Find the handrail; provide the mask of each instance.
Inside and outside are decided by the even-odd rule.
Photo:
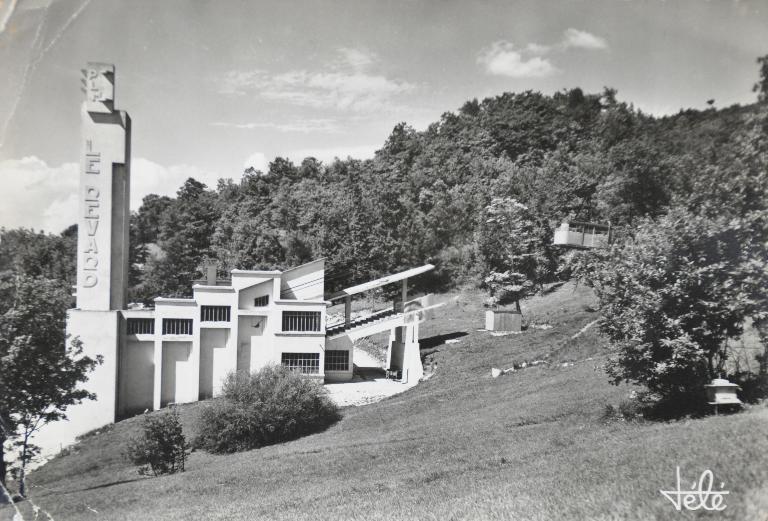
[[[353,321],[352,321],[350,325],[358,321],[363,320],[367,320],[371,318],[393,310],[393,307],[389,307],[383,309],[374,311],[369,315],[359,317]],[[342,319],[341,321],[336,322],[326,325],[326,329],[331,329],[337,326],[346,324],[346,320]]]
[[[447,303],[443,302],[440,303],[412,310],[411,311],[398,313],[387,317],[382,317],[386,320],[402,319],[406,321],[414,315],[435,309],[443,306]],[[353,322],[348,326],[333,334],[333,335],[346,333],[353,329],[360,327],[364,327],[369,324],[364,323],[366,319],[371,317],[374,315],[371,315],[365,318],[363,323],[359,323]],[[334,328],[327,326],[326,333]],[[339,326],[344,325],[339,322]]]

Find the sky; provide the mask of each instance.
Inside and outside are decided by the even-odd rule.
[[[587,92],[600,92],[605,85],[618,90],[618,98],[654,115],[671,114],[683,108],[703,108],[711,98],[717,107],[753,103],[758,57],[768,53],[768,1],[721,0],[549,0],[513,1],[421,0],[249,1],[233,0],[0,0],[0,226],[41,229],[56,233],[75,221],[79,142],[80,70],[89,60],[116,64],[116,107],[132,115],[132,209],[137,209],[146,193],[173,195],[187,177],[194,177],[213,187],[219,178],[239,180],[246,166],[264,170],[277,155],[299,162],[308,155],[327,162],[336,157],[370,158],[398,122],[404,121],[420,130],[470,99],[528,90],[550,93],[579,86]]]

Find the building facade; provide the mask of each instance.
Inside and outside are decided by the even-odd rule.
[[[127,309],[131,126],[128,114],[114,109],[115,73],[113,65],[90,63],[85,71],[86,99],[81,112],[83,134],[80,172],[76,306],[68,312],[67,333],[82,340],[85,355],[103,360],[90,375],[84,387],[97,397],[67,409],[68,419],[46,426],[37,441],[51,452],[74,441],[76,436],[133,415],[178,403],[192,402],[218,395],[228,374],[238,371],[250,372],[277,363],[321,381],[345,381],[353,378],[355,340],[389,330],[387,366],[404,381],[418,380],[423,374],[418,341],[418,327],[431,311],[431,296],[408,300],[408,279],[435,268],[428,265],[358,285],[325,297],[325,271],[322,259],[284,271],[232,270],[226,280],[218,279],[215,265],[206,266],[205,279],[192,283],[192,298],[156,298],[152,309]],[[351,306],[354,295],[397,282],[403,290],[390,308],[352,319]],[[335,302],[344,302],[342,317],[326,327],[327,308]]]
[[[251,372],[270,364],[282,364],[312,378],[335,380],[352,379],[352,357],[349,350],[325,352],[327,302],[323,299],[324,279],[324,260],[319,260],[285,271],[257,271],[233,270],[229,281],[215,280],[215,269],[212,278],[192,286],[193,298],[156,298],[154,309],[121,310],[121,339],[124,344],[118,364],[116,414],[119,418],[177,403],[191,402],[217,395],[227,374],[237,371]]]

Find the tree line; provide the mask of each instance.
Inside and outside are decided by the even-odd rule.
[[[660,217],[673,207],[700,209],[702,201],[713,207],[756,204],[755,183],[736,186],[743,177],[734,161],[759,116],[758,105],[681,111],[673,116],[652,117],[617,99],[614,89],[587,95],[577,88],[548,95],[530,91],[468,101],[457,112],[448,112],[422,132],[399,123],[371,160],[338,159],[326,165],[311,157],[299,164],[277,157],[265,172],[247,169],[239,180],[223,179],[213,188],[189,178],[173,197],[148,195],[131,219],[131,301],[149,303],[156,296],[187,296],[205,260],[216,260],[222,275],[232,269],[283,269],[320,257],[327,258],[328,290],[430,261],[438,267],[430,285],[445,286],[481,278],[484,266],[481,243],[486,209],[497,198],[519,200],[543,227],[552,228],[565,218],[609,223],[621,233],[631,234],[639,219]],[[16,272],[74,282],[76,229],[69,228],[59,235],[45,235],[26,230],[3,230],[0,245],[0,292],[9,291]]]

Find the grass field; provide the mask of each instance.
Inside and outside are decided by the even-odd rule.
[[[768,407],[753,406],[740,414],[670,422],[606,422],[601,418],[607,404],[617,405],[632,389],[610,386],[601,366],[608,352],[592,327],[573,340],[573,335],[597,318],[589,289],[568,284],[548,295],[530,300],[524,312],[535,324],[551,324],[550,330],[532,327],[521,334],[495,337],[481,330],[483,319],[479,293],[465,292],[448,295],[440,318],[422,326],[422,339],[437,367],[433,377],[407,392],[372,405],[344,410],[344,419],[327,431],[299,440],[239,454],[216,456],[196,451],[190,457],[185,474],[143,479],[120,457],[126,440],[137,433],[140,419],[130,419],[83,440],[74,450],[53,460],[30,476],[31,499],[59,520],[324,519],[381,520],[385,519],[612,520],[726,519],[767,521],[768,517]],[[688,483],[709,468],[730,493],[723,512],[677,512],[658,490],[674,488],[677,465]],[[549,361],[493,379],[490,369],[540,359]],[[200,403],[181,407],[187,433],[193,433]],[[457,343],[443,344],[444,338],[459,338]],[[0,511],[10,519],[10,507]]]

